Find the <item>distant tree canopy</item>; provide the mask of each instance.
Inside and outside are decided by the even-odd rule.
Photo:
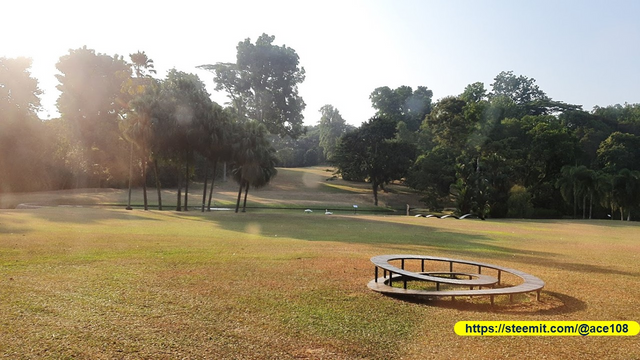
[[[414,91],[410,86],[402,86],[395,89],[391,89],[385,86],[377,88],[370,94],[370,98],[373,108],[376,109],[376,116],[380,118],[384,118],[392,120],[397,123],[404,122],[410,131],[416,131],[424,118],[431,110],[433,93],[424,86],[420,86]]]
[[[284,45],[280,46],[272,45],[276,37],[263,34],[253,44],[248,38],[238,44],[237,49],[237,63],[219,63],[212,65],[203,65],[199,67],[215,73],[216,90],[223,90],[227,92],[232,101],[232,105],[240,118],[249,118],[265,125],[269,132],[283,136],[297,137],[304,133],[302,112],[306,105],[298,93],[298,85],[305,80],[305,69],[299,66],[299,57],[295,50]]]
[[[32,77],[30,72],[31,60],[26,58],[11,59],[2,57],[0,61],[0,192],[22,191],[35,190],[48,187],[49,183],[45,175],[50,165],[46,163],[47,141],[48,135],[46,129],[39,120],[36,113],[40,107],[40,96],[43,92],[39,89],[37,79]]]
[[[339,111],[330,104],[321,107],[317,126],[302,127],[302,115],[305,105],[297,90],[306,76],[294,49],[273,44],[275,37],[264,34],[253,43],[248,38],[238,44],[236,62],[201,66],[213,72],[217,89],[226,91],[232,103],[226,109],[213,102],[198,76],[172,68],[162,80],[154,78],[153,60],[142,50],[129,55],[130,63],[121,56],[102,54],[86,47],[71,50],[57,62],[60,95],[57,102],[60,118],[42,121],[38,118],[41,91],[30,73],[31,60],[0,58],[0,188],[1,192],[87,187],[142,185],[146,207],[146,183],[153,178],[157,190],[164,186],[177,187],[178,209],[189,209],[188,197],[190,181],[204,181],[203,200],[198,205],[203,211],[212,203],[212,183],[227,166],[239,186],[238,209],[243,191],[247,195],[251,187],[262,187],[276,174],[275,166],[308,166],[332,162],[346,180],[370,181],[374,200],[378,204],[378,191],[391,182],[402,182],[422,192],[424,205],[431,210],[455,209],[457,213],[474,213],[481,217],[612,217],[629,220],[640,216],[640,104],[613,105],[585,111],[580,106],[551,99],[536,83],[535,79],[505,71],[498,74],[488,89],[480,81],[467,85],[460,95],[443,97],[434,102],[432,91],[425,86],[378,87],[369,94],[375,115],[356,129],[346,124]],[[160,190],[157,201],[162,208]]]
[[[333,161],[345,179],[383,183],[389,179],[400,180],[424,193],[423,202],[433,212],[449,207],[455,208],[458,213],[474,213],[482,218],[511,216],[558,217],[568,213],[578,218],[580,209],[584,218],[620,211],[620,218],[629,219],[640,207],[635,196],[640,144],[640,104],[629,104],[595,108],[591,113],[583,111],[580,106],[553,100],[535,83],[535,79],[505,71],[497,75],[489,90],[480,82],[469,84],[459,96],[445,97],[432,104],[430,91],[421,86],[415,92],[405,85],[395,89],[380,86],[369,95],[377,116],[341,138]],[[386,168],[395,174],[376,180],[373,169],[380,163],[377,151],[392,140],[399,144],[412,144],[416,149],[408,167]],[[371,138],[371,128],[383,129],[386,120],[387,133],[380,138]],[[390,157],[383,161],[405,164],[400,158]],[[386,154],[398,154],[391,149],[385,149]],[[579,171],[570,171],[569,167],[580,167]],[[412,154],[407,147],[402,154]],[[419,104],[412,108],[406,104]]]

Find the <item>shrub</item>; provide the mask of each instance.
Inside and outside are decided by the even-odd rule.
[[[508,208],[508,217],[517,218],[529,218],[534,214],[534,209],[531,200],[531,196],[523,186],[519,185],[514,185],[509,192],[509,196],[507,204]]]

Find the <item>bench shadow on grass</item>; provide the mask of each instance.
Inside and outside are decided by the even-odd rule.
[[[385,295],[392,298],[411,303],[421,305],[452,309],[468,312],[512,314],[522,314],[550,316],[568,314],[585,310],[588,306],[585,302],[577,298],[562,293],[546,291],[543,288],[540,302],[532,298],[527,303],[517,299],[511,304],[507,299],[508,295],[500,295],[496,296],[496,304],[492,306],[488,301],[488,297],[482,297],[486,300],[480,301],[466,301],[467,297],[459,297],[454,301],[447,299],[432,300],[414,296],[390,295]]]

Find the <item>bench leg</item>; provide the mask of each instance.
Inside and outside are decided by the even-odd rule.
[[[541,290],[537,290],[537,301],[540,301],[540,298]]]
[[[376,265],[375,270],[375,281],[377,284],[378,280],[378,268]]]

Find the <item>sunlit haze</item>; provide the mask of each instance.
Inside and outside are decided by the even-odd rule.
[[[555,100],[582,105],[586,111],[595,106],[640,102],[640,21],[640,2],[632,1],[481,1],[254,1],[202,2],[198,1],[162,2],[120,0],[94,3],[70,1],[14,1],[3,8],[1,57],[27,56],[33,59],[32,73],[44,92],[42,118],[58,116],[55,103],[58,96],[55,63],[70,50],[86,46],[100,53],[127,55],[141,50],[154,60],[160,78],[171,68],[198,74],[207,85],[214,101],[222,104],[227,101],[225,94],[215,92],[211,74],[195,67],[204,64],[235,61],[237,43],[246,38],[254,40],[263,33],[275,35],[275,45],[284,44],[296,50],[306,71],[306,79],[299,90],[306,103],[305,124],[314,126],[320,118],[318,111],[325,104],[335,105],[349,123],[357,125],[374,115],[368,96],[378,86],[426,86],[434,92],[434,99],[460,94],[466,85],[478,81],[484,82],[487,88],[500,71],[506,70],[535,79],[542,90]]]

